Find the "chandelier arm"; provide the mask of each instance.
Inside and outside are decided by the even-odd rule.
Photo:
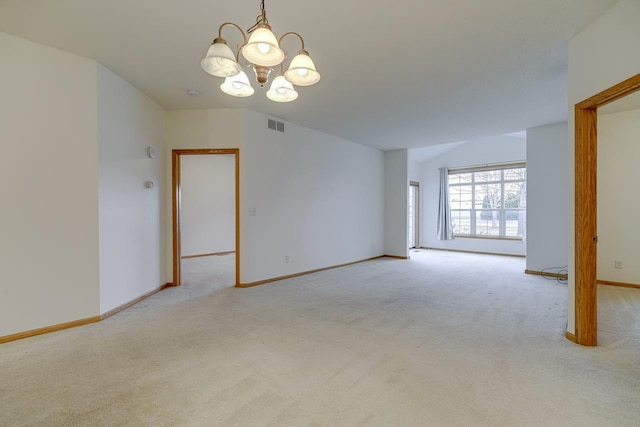
[[[241,33],[243,38],[243,42],[242,46],[244,46],[247,42],[247,38],[245,32],[237,24],[230,22],[225,22],[219,27],[218,38],[222,38],[222,30],[224,26],[230,25],[238,29]]]
[[[255,29],[257,29],[262,22],[261,19],[260,21],[261,16],[258,16],[257,20],[256,18],[256,23],[249,28],[247,29],[247,33],[251,34]]]
[[[300,39],[302,47],[302,50],[305,50],[304,43],[304,41],[301,35],[296,32],[286,32],[288,33],[284,33],[280,38],[279,37],[278,44],[281,45],[283,39],[288,35],[294,35],[298,37]]]

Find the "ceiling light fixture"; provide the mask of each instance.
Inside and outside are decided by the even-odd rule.
[[[254,92],[247,77],[239,63],[239,56],[241,52],[247,63],[247,67],[252,67],[257,80],[262,88],[267,83],[269,75],[273,67],[280,65],[280,73],[273,81],[267,95],[269,99],[278,102],[289,102],[294,100],[299,96],[293,85],[302,86],[310,86],[320,81],[320,75],[304,46],[304,39],[296,32],[287,32],[277,39],[273,33],[267,19],[264,0],[260,2],[261,14],[256,18],[256,23],[246,31],[250,36],[248,40],[246,34],[237,24],[230,22],[223,23],[219,28],[218,35],[214,40],[201,64],[202,69],[212,75],[225,78],[224,82],[220,87],[223,92],[232,96],[241,97],[251,96]],[[283,64],[287,54],[280,47],[283,39],[289,35],[295,35],[300,39],[301,47],[296,56],[292,59],[285,73]],[[229,24],[241,32],[244,42],[239,46],[235,55],[222,36],[222,29]]]

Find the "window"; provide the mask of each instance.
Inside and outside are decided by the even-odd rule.
[[[508,164],[474,168],[449,169],[449,194],[450,206],[454,235],[460,237],[477,237],[511,239],[523,239],[526,222],[526,163],[513,163]]]

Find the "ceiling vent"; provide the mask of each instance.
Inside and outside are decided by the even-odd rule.
[[[284,123],[272,119],[268,119],[268,128],[274,130],[284,133],[285,129]]]

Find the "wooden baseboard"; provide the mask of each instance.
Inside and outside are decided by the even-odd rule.
[[[131,301],[102,314],[101,316],[95,316],[54,325],[18,333],[4,336],[0,336],[0,344],[8,342],[31,337],[44,334],[98,322],[112,316],[117,313],[155,294],[168,287],[174,286],[173,283],[166,283],[158,288],[143,295]]]
[[[542,276],[545,277],[551,277],[565,280],[569,279],[567,274],[563,274],[547,272],[537,271],[525,269],[525,274],[536,275]]]
[[[169,287],[174,285],[171,283],[167,283],[162,285],[156,289],[146,293],[130,301],[115,308],[104,313],[100,317],[102,321],[128,308],[149,297]]]
[[[94,316],[92,317],[86,318],[40,328],[4,336],[0,336],[0,344],[8,342],[31,337],[44,334],[93,323],[101,321],[101,316]]]
[[[202,254],[201,254],[181,256],[181,259],[186,259],[203,257],[216,256],[220,256],[224,255],[233,254],[236,252],[234,251],[224,251],[226,252],[221,252]]]
[[[497,253],[492,252],[474,251],[467,250],[449,249],[444,248],[424,247],[420,247],[419,249],[435,250],[440,251],[456,252],[463,253],[480,254],[489,255],[506,256],[511,257],[526,258],[526,255],[511,254]]]
[[[326,267],[322,268],[293,274],[284,276],[276,277],[259,281],[253,282],[236,284],[236,287],[241,288],[247,288],[282,280],[284,280],[302,276],[318,272],[347,266],[356,264],[381,258],[385,256],[383,254],[382,256],[378,256],[361,260],[343,264]]]
[[[598,285],[599,284],[611,286],[624,287],[629,288],[640,289],[640,285],[638,284],[634,284],[619,282],[601,280],[597,280]]]
[[[575,343],[577,343],[577,339],[575,335],[567,331],[565,335],[566,339]]]
[[[384,255],[384,257],[398,259],[407,260],[411,258],[409,256],[405,256],[389,255]]]

